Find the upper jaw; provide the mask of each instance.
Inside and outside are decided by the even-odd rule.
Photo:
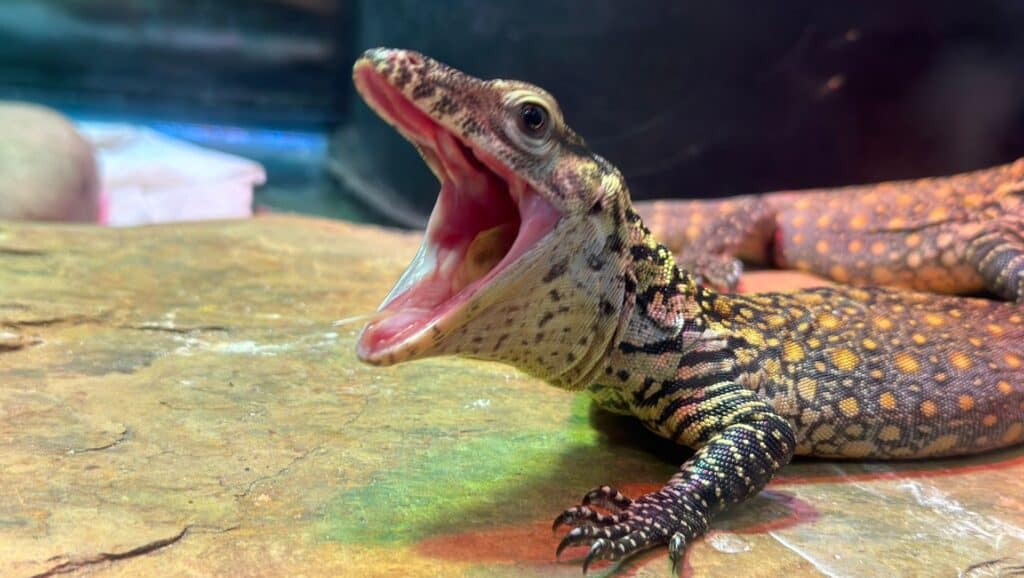
[[[398,66],[422,66],[427,58],[414,53],[380,49],[368,52],[354,67],[355,87],[374,110],[416,146],[441,183],[441,190],[419,252],[382,304],[377,319],[366,326],[358,339],[357,354],[364,362],[386,364],[437,354],[444,347],[448,334],[470,320],[476,310],[513,281],[517,270],[540,250],[561,219],[561,213],[522,178],[493,155],[456,134],[450,123],[431,115],[408,93],[408,81],[397,87],[393,79],[412,76]],[[457,99],[459,94],[449,94],[448,99]]]

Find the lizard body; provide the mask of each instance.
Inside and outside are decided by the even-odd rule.
[[[738,258],[748,262],[792,268],[812,272],[844,284],[892,286],[932,292],[964,295],[986,290],[1002,298],[1024,303],[1024,157],[1014,163],[951,176],[797,192],[780,192],[707,201],[658,201],[637,203],[637,209],[659,240],[677,252],[681,263],[728,291],[736,288],[740,270]]]
[[[516,81],[481,81],[411,51],[379,49],[367,52],[354,66],[354,80],[367,103],[415,145],[441,182],[441,190],[419,253],[358,339],[357,352],[362,361],[382,365],[438,355],[457,355],[504,362],[568,390],[586,390],[606,409],[635,416],[650,430],[697,450],[661,490],[631,500],[610,486],[599,486],[556,518],[555,526],[572,526],[558,547],[590,546],[583,569],[596,559],[619,559],[647,547],[667,543],[674,563],[688,543],[703,533],[716,511],[756,494],[796,454],[841,458],[907,459],[972,453],[1014,444],[1024,439],[1024,310],[1018,304],[870,287],[843,287],[747,295],[722,294],[698,283],[653,236],[633,208],[623,176],[566,125],[554,99],[540,88]]]

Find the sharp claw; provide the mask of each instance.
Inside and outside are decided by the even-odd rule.
[[[585,575],[591,563],[596,560],[601,559],[611,546],[611,542],[609,540],[602,538],[598,538],[593,544],[582,565],[583,574]]]
[[[564,513],[555,518],[551,528],[553,533],[557,531],[559,527],[567,522],[565,513]]]
[[[569,524],[578,525],[575,523],[586,520],[593,520],[595,513],[585,506],[577,506],[564,511],[560,516],[556,518],[552,526],[552,531],[555,532],[558,528],[564,524]]]
[[[681,533],[678,532],[673,535],[668,544],[669,556],[671,563],[671,571],[673,575],[678,575],[680,563],[682,562],[683,555],[685,551],[686,543],[685,536]]]
[[[575,541],[583,535],[583,530],[580,528],[575,528],[567,533],[556,548],[556,560],[564,550],[569,546],[574,545]]]

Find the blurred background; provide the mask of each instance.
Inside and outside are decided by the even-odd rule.
[[[244,191],[255,187],[256,210],[290,211],[409,227],[422,226],[436,196],[436,183],[413,150],[362,105],[351,88],[350,67],[362,49],[379,45],[414,48],[477,76],[520,78],[546,87],[559,99],[570,123],[601,153],[625,171],[635,197],[713,197],[781,189],[829,186],[950,173],[1007,162],[1024,154],[1024,0],[974,1],[896,0],[885,3],[794,1],[787,2],[656,0],[641,3],[609,0],[432,1],[398,0],[3,0],[0,4],[0,100],[40,103],[66,114],[104,158],[98,164],[108,196],[127,172],[136,180],[126,190],[140,198],[160,188],[153,182],[198,175],[168,175],[208,161],[214,180],[244,174]],[[219,187],[197,188],[183,180],[162,192],[180,203],[167,219],[204,216],[184,208],[217,196]],[[116,225],[164,220],[137,207],[106,219]],[[14,138],[20,123],[0,115],[0,171],[5,138]],[[139,175],[129,169],[158,158],[178,159]],[[230,153],[231,157],[197,157],[208,151]],[[179,142],[202,147],[175,149]]]

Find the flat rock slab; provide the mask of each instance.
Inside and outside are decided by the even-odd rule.
[[[450,359],[430,360],[384,369],[358,364],[352,349],[358,327],[333,322],[372,311],[415,251],[417,238],[371,228],[290,217],[273,217],[237,222],[123,230],[0,223],[0,576],[324,576],[357,575],[579,576],[580,550],[555,561],[551,519],[594,485],[613,482],[632,492],[654,489],[667,479],[687,453],[646,433],[632,421],[598,412],[587,400],[540,383],[503,366]],[[1024,451],[1018,449],[965,459],[894,464],[803,461],[790,466],[761,496],[718,517],[709,536],[691,545],[683,572],[703,576],[893,576],[992,575],[1024,547]],[[669,571],[665,549],[656,549],[612,570],[626,576],[664,576]]]

